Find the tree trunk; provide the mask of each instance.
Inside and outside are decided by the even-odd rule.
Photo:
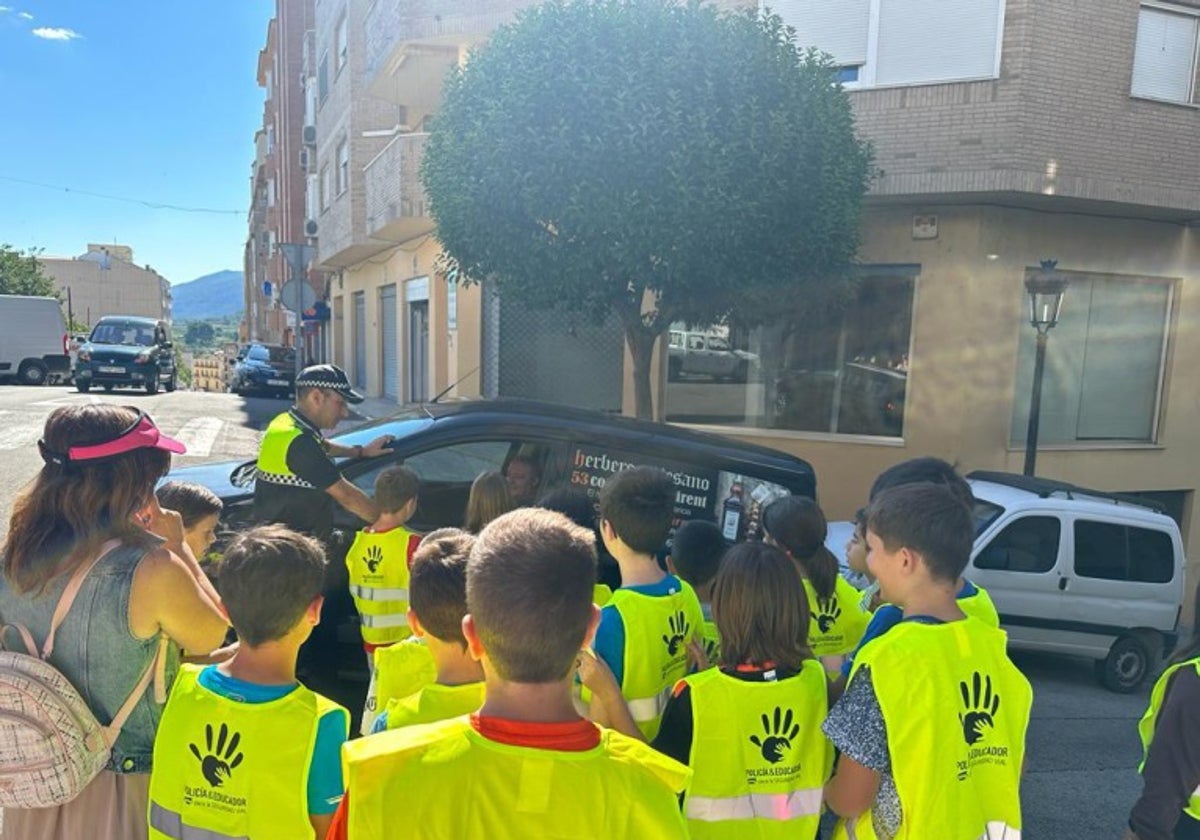
[[[635,402],[635,414],[638,419],[652,420],[654,415],[653,408],[653,396],[651,386],[651,368],[654,345],[659,334],[640,325],[625,325],[626,340],[633,360],[633,378]]]

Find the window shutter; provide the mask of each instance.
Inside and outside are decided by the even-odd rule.
[[[833,56],[838,65],[860,65],[866,62],[870,0],[777,0],[767,4],[769,9],[777,14],[789,25],[796,29],[798,45],[803,48],[814,47]]]
[[[1131,90],[1133,95],[1186,103],[1191,101],[1192,83],[1195,70],[1196,50],[1199,17],[1148,7],[1140,9]]]
[[[997,42],[1002,35],[1001,18],[1002,0],[880,0],[878,45],[874,83],[882,85],[922,83],[994,77],[996,73]]]

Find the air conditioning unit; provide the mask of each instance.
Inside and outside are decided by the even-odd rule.
[[[313,146],[316,146],[317,136],[315,125],[307,125],[303,127],[302,137],[304,145]]]
[[[308,219],[305,223],[305,234],[309,237],[317,237],[319,228],[318,223],[315,219]]]
[[[299,163],[301,170],[307,172],[310,162],[310,153],[308,149],[304,148],[299,151]]]

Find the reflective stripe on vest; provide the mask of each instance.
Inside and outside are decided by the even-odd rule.
[[[181,814],[167,809],[155,802],[150,802],[149,823],[151,828],[175,840],[251,840],[247,835],[230,835],[219,832],[183,824]]]
[[[979,840],[1020,840],[1021,836],[1021,830],[1007,825],[1001,821],[994,821],[988,823],[984,834],[980,836]]]
[[[785,821],[807,816],[820,816],[823,797],[823,788],[808,788],[787,793],[769,794],[750,794],[728,797],[691,797],[687,798],[686,815],[688,819],[710,822],[733,820],[759,819]]]
[[[354,585],[349,588],[352,596],[359,599],[374,601],[407,601],[409,596],[408,588],[383,588],[358,585]]]
[[[627,700],[627,704],[631,715],[636,722],[641,723],[653,720],[660,717],[671,695],[671,688],[666,688],[654,696]]]
[[[407,628],[409,625],[406,614],[398,614],[376,615],[365,614],[360,616],[361,624],[364,627],[377,629],[403,627]]]

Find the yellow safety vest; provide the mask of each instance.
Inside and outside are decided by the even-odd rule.
[[[1143,769],[1154,732],[1158,715],[1165,697],[1168,685],[1175,672],[1182,668],[1192,667],[1200,674],[1200,656],[1169,666],[1154,684],[1151,694],[1149,706],[1138,724],[1138,731],[1143,747],[1143,758],[1138,768],[1140,773]],[[1193,819],[1200,820],[1200,786],[1192,794],[1183,811]]]
[[[864,647],[857,655],[850,681],[860,668],[868,667],[886,727],[894,777],[902,811],[902,822],[895,840],[1017,840],[1021,831],[1020,781],[1032,694],[1031,685],[1006,656],[1006,634],[971,617],[937,626],[905,621]],[[875,838],[870,810],[850,824],[840,820],[834,840]]]
[[[375,668],[376,709],[385,709],[391,701],[405,698],[436,682],[436,665],[429,649],[421,639],[411,637],[403,642],[375,649],[373,656]]]
[[[701,641],[710,667],[716,666],[720,660],[721,645],[719,632],[714,621],[706,619],[701,626]]]
[[[652,596],[621,588],[615,591],[607,606],[617,610],[623,622],[625,635],[623,659],[623,676],[621,688],[633,718],[647,739],[653,739],[659,728],[663,711],[673,686],[688,673],[688,642],[700,634],[704,621],[700,603],[691,586],[681,580],[679,590],[663,596]]]
[[[992,627],[999,628],[999,617],[995,606],[988,592],[978,585],[973,583],[977,591],[976,594],[958,599],[957,603],[962,611],[967,615],[975,618]]]
[[[833,595],[827,600],[820,599],[808,578],[803,580],[810,612],[809,645],[815,656],[840,656],[854,651],[862,637],[870,620],[870,613],[863,611],[860,605],[861,593],[838,574]]]
[[[364,642],[375,645],[390,645],[408,638],[411,634],[407,618],[409,573],[408,562],[411,551],[420,537],[402,526],[385,532],[359,531],[344,560],[349,573],[349,588],[361,620],[361,632]]]
[[[302,686],[274,701],[252,704],[225,698],[199,685],[198,676],[203,666],[181,665],[155,738],[149,797],[150,840],[246,840],[290,840],[314,837],[308,810],[307,785],[320,718],[332,710],[340,710],[348,734],[349,715],[343,708]]]
[[[834,748],[819,728],[828,711],[825,673],[819,662],[808,659],[797,675],[775,682],[745,682],[714,668],[686,677],[685,682],[690,686],[693,732],[689,762],[694,774],[685,796],[684,809],[692,840],[727,840],[816,837],[822,806],[824,784],[831,775]]]
[[[262,481],[266,483],[312,489],[317,489],[309,482],[294,474],[287,465],[287,452],[293,440],[304,433],[290,412],[284,412],[273,419],[269,424],[263,437],[257,462],[257,481]]]
[[[461,840],[466,837],[493,840],[556,840],[566,837],[671,840],[688,836],[676,797],[687,783],[691,771],[643,743],[604,728],[598,747],[576,753],[494,743],[475,731],[464,717],[449,721],[385,732],[348,743],[343,750],[343,764],[348,794],[348,837],[352,840],[404,840]]]
[[[450,719],[476,711],[482,706],[485,696],[485,683],[481,681],[454,686],[446,686],[436,683],[426,686],[416,693],[405,698],[389,701],[385,709],[388,730],[419,724],[430,723]]]
[[[611,599],[613,591],[607,584],[596,584],[594,587],[593,598],[593,602],[597,607],[602,607],[608,603]]]

